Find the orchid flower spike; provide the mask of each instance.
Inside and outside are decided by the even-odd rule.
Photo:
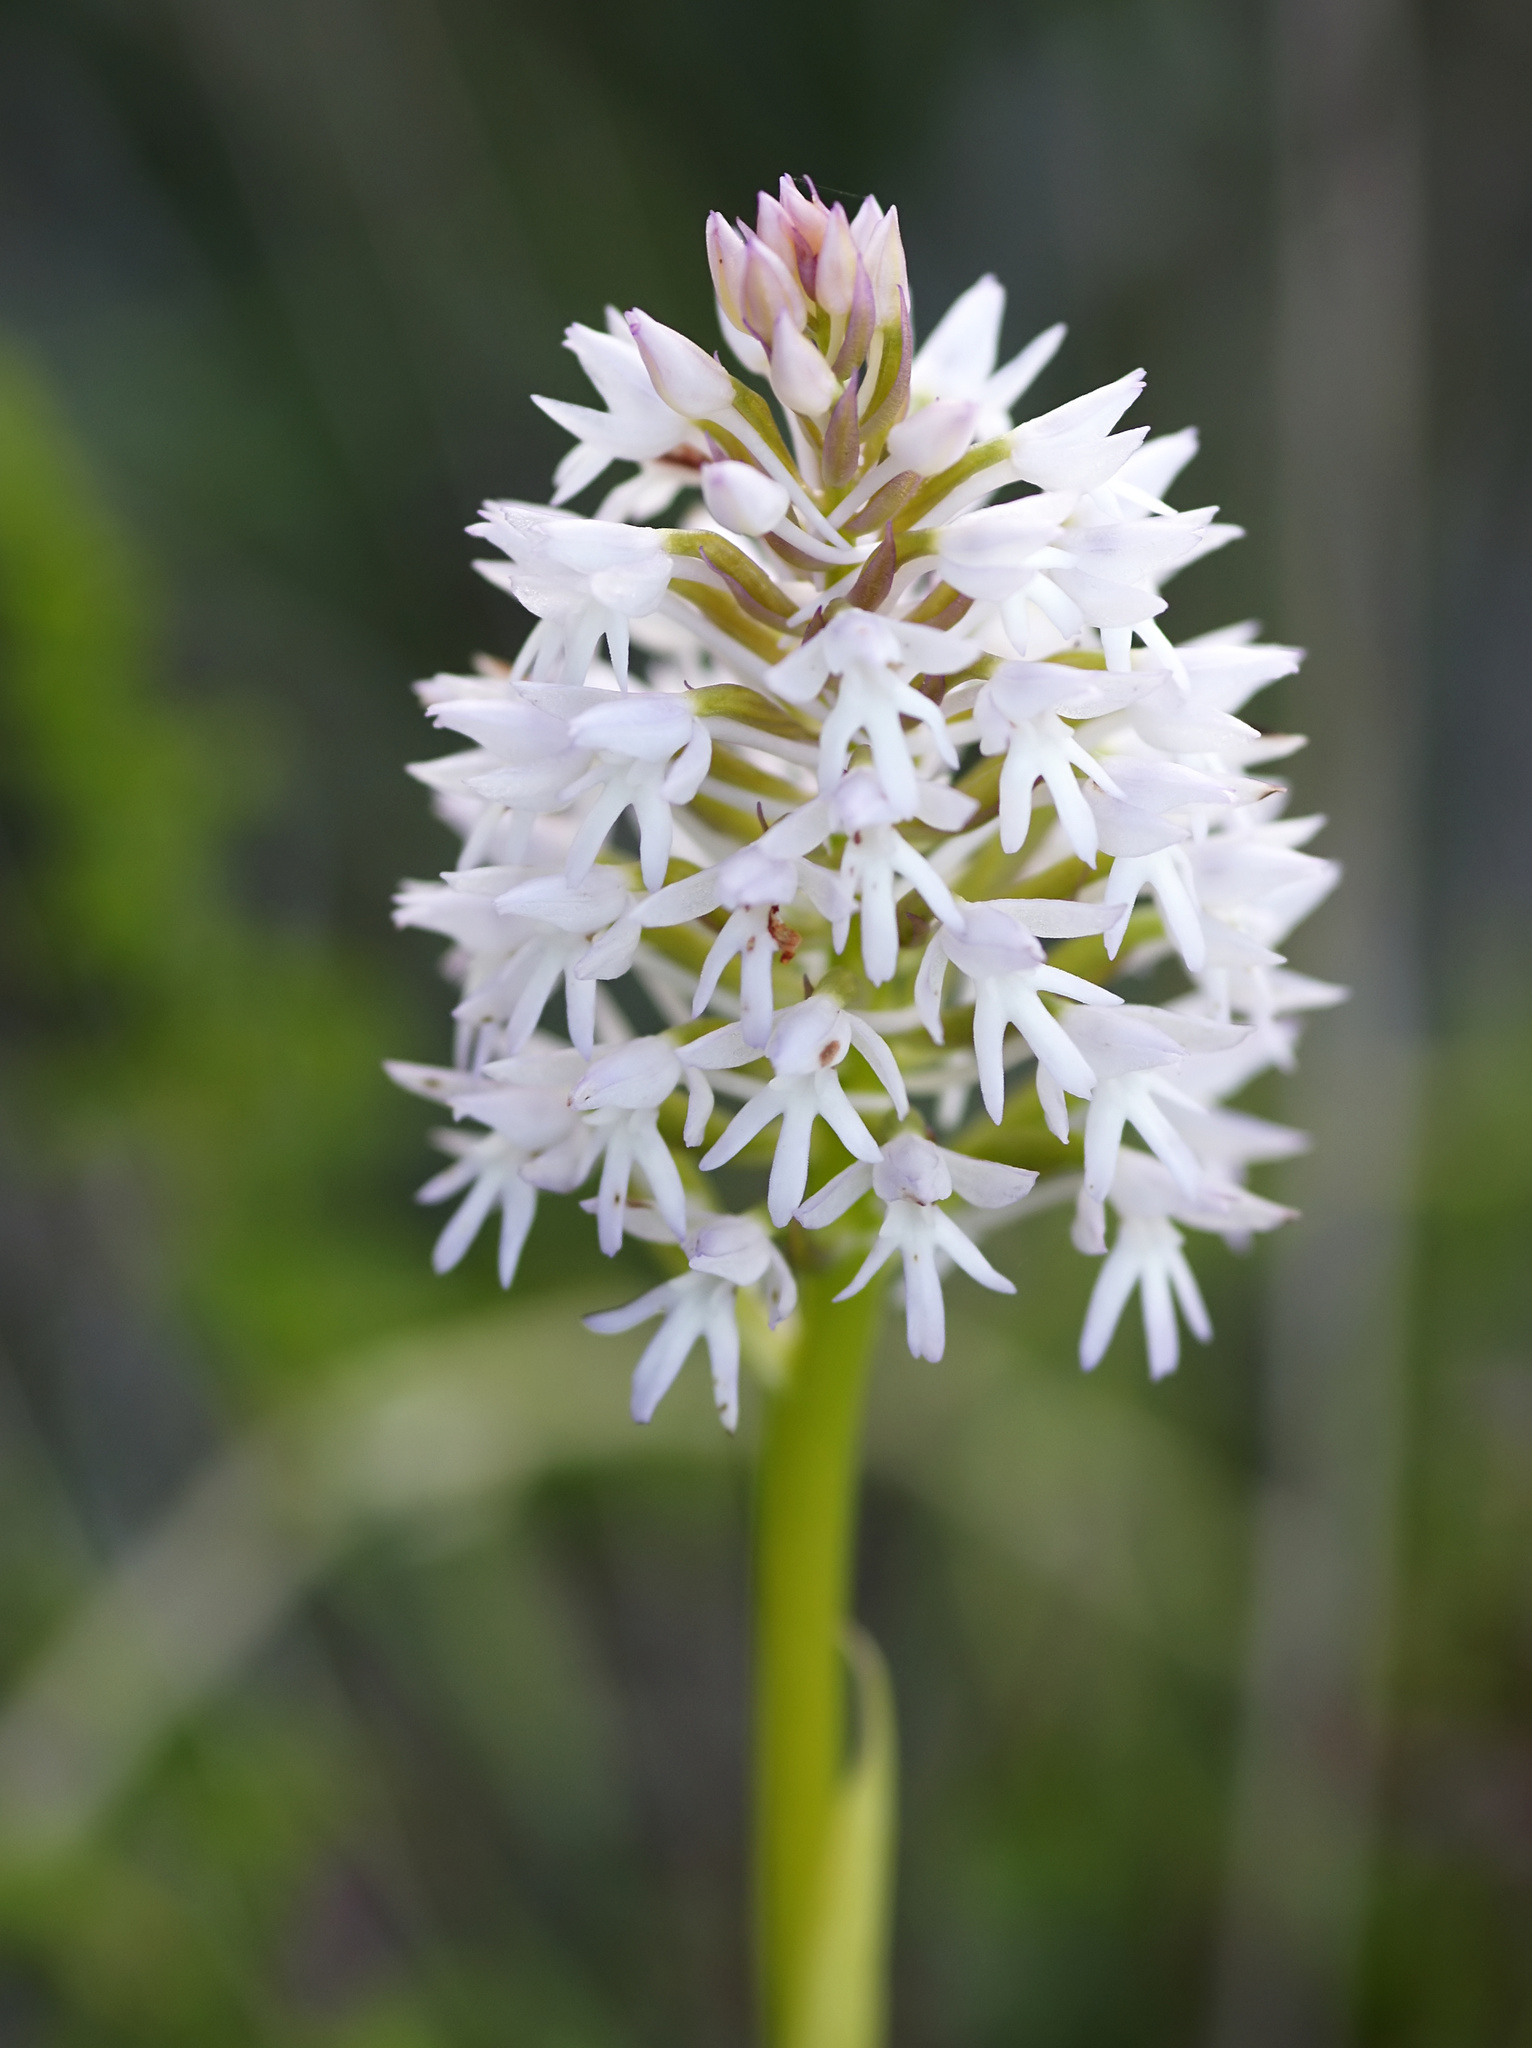
[[[1027,396],[1062,347],[1060,325],[1007,353],[1003,287],[985,275],[918,338],[896,209],[842,204],[786,177],[737,225],[711,214],[704,239],[719,333],[693,339],[636,307],[566,331],[568,362],[591,386],[534,401],[570,438],[545,505],[489,498],[472,527],[485,576],[524,616],[519,647],[417,686],[426,715],[454,749],[414,767],[448,836],[436,874],[401,888],[395,922],[441,941],[452,993],[450,1065],[394,1064],[393,1079],[442,1110],[445,1160],[420,1199],[451,1206],[432,1255],[445,1272],[496,1219],[500,1280],[511,1285],[543,1196],[581,1200],[608,1255],[637,1237],[670,1263],[656,1286],[587,1320],[613,1334],[656,1322],[633,1377],[633,1415],[646,1421],[694,1347],[705,1346],[725,1426],[740,1412],[741,1331],[790,1313],[807,1232],[826,1231],[862,1291],[899,1260],[910,1351],[942,1356],[946,1264],[1000,1293],[1012,1285],[974,1241],[984,1209],[1007,1218],[1038,1175],[1078,1174],[1077,1248],[1103,1260],[1080,1351],[1094,1366],[1137,1290],[1154,1374],[1176,1363],[1180,1325],[1207,1334],[1187,1232],[1243,1240],[1286,1217],[1247,1183],[1305,1140],[1233,1105],[1260,1072],[1293,1065],[1306,1019],[1344,995],[1289,963],[1291,937],[1339,878],[1272,772],[1300,742],[1253,723],[1252,703],[1299,660],[1240,627],[1178,643],[1168,626],[1171,579],[1238,533],[1210,507],[1168,502],[1198,445],[1189,428],[1155,437],[1135,417],[1146,381],[1136,368],[1078,396]],[[1161,1002],[1124,1002],[1153,968]]]

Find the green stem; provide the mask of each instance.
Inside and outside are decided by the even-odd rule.
[[[759,1962],[768,2044],[780,2048],[812,1947],[827,1827],[845,1750],[846,1692],[845,1644],[867,1366],[883,1293],[877,1282],[839,1307],[831,1301],[854,1267],[800,1275],[801,1334],[783,1384],[768,1399],[759,1473],[756,1538],[755,1825]]]

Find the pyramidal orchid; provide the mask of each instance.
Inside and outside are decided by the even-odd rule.
[[[1028,391],[1064,340],[1055,326],[1001,362],[1002,287],[982,278],[918,344],[897,215],[869,198],[853,215],[786,178],[750,223],[709,219],[705,244],[728,361],[637,307],[565,337],[600,404],[536,401],[572,437],[549,505],[490,501],[470,531],[487,550],[476,566],[533,620],[513,658],[419,686],[432,723],[468,746],[416,768],[460,847],[447,873],[403,889],[398,919],[449,938],[456,1032],[450,1066],[394,1065],[393,1078],[449,1111],[448,1166],[421,1191],[428,1202],[460,1198],[436,1246],[445,1269],[498,1211],[501,1280],[512,1283],[539,1191],[586,1198],[603,1252],[636,1235],[659,1247],[670,1277],[588,1323],[611,1333],[662,1318],[638,1366],[632,1410],[646,1421],[692,1351],[705,1351],[725,1427],[739,1414],[740,1313],[799,1332],[791,1371],[766,1402],[813,1404],[870,1337],[875,1288],[902,1270],[910,1351],[940,1360],[951,1269],[994,1291],[1012,1289],[972,1239],[994,1216],[1024,1215],[1038,1177],[1077,1184],[1076,1250],[1104,1258],[1080,1344],[1093,1367],[1137,1291],[1155,1377],[1177,1364],[1180,1324],[1210,1334],[1187,1233],[1240,1240],[1288,1215],[1244,1187],[1244,1169],[1302,1143],[1272,1126],[1251,1151],[1224,1100],[1269,1065],[1290,1066],[1301,1015],[1342,995],[1290,971],[1280,947],[1338,879],[1268,768],[1297,745],[1247,721],[1249,702],[1299,661],[1244,626],[1177,643],[1164,586],[1239,530],[1167,500],[1198,441],[1127,422],[1145,388],[1140,370],[1027,416]],[[812,1974],[804,1872],[771,1848],[763,1865],[770,2033],[786,2037]],[[780,1626],[763,1573],[762,1657]],[[764,1783],[777,1785],[772,1714],[764,1712]]]

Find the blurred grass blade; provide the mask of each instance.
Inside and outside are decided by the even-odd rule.
[[[728,1456],[700,1376],[684,1379],[650,1429],[634,1430],[619,1390],[640,1342],[589,1336],[577,1321],[585,1296],[554,1295],[403,1338],[322,1373],[317,1391],[282,1407],[203,1472],[165,1516],[122,1554],[0,1706],[0,1863],[57,1851],[89,1835],[162,1753],[167,1740],[237,1679],[314,1583],[378,1526],[442,1528],[489,1498],[510,1504],[550,1471],[670,1456]],[[1213,1680],[1236,1613],[1243,1553],[1236,1507],[1219,1472],[1131,1402],[1096,1398],[1084,1414],[1044,1378],[1013,1373],[1008,1341],[979,1319],[943,1374],[885,1379],[870,1417],[869,1466],[1015,1568],[1150,1642],[1156,1654]],[[853,1646],[862,1737],[837,1809],[837,1858],[855,1864],[846,1840],[869,1827],[876,1763],[891,1777],[893,1733],[875,1650]],[[855,1893],[855,1870],[834,1895]]]
[[[825,1847],[815,1945],[804,1967],[802,2008],[788,2032],[786,2048],[881,2048],[886,2029],[886,1983],[897,1802],[897,1738],[892,1690],[886,1664],[869,1635],[853,1629],[846,1644],[856,1692],[859,1744],[837,1792]]]
[[[267,1442],[257,1442],[236,1451],[202,1476],[165,1521],[130,1548],[61,1633],[0,1720],[0,1861],[57,1854],[82,1840],[171,1732],[237,1673],[294,1606],[325,1561],[324,1549],[283,1523],[274,1506],[280,1483]]]
[[[365,1357],[211,1465],[160,1523],[129,1547],[66,1624],[0,1712],[0,1865],[60,1854],[88,1836],[176,1730],[235,1679],[319,1577],[378,1525],[420,1520],[434,1527],[489,1497],[512,1502],[550,1472],[667,1456],[713,1458],[727,1447],[696,1375],[651,1430],[634,1429],[617,1389],[641,1342],[591,1337],[578,1324],[579,1301],[557,1296],[425,1333]],[[557,1354],[556,1373],[525,1369]]]

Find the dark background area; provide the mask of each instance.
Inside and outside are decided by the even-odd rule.
[[[1157,429],[1197,422],[1189,502],[1218,501],[1252,536],[1176,586],[1173,631],[1253,616],[1314,651],[1260,711],[1314,736],[1296,783],[1349,882],[1294,948],[1295,964],[1357,990],[1315,1025],[1303,1072],[1260,1106],[1315,1130],[1316,1153],[1271,1183],[1307,1220],[1248,1260],[1203,1258],[1219,1337],[1151,1391],[1124,1336],[1093,1381],[1072,1364],[1086,1263],[1069,1254],[1058,1214],[998,1241],[1022,1291],[954,1309],[953,1358],[926,1369],[886,1343],[872,1424],[861,1608],[891,1656],[903,1717],[905,1803],[894,2038],[902,2047],[1532,2043],[1532,15],[1511,0],[1073,0],[1073,4],[551,8],[488,0],[8,0],[0,6],[0,2042],[315,2047],[734,2043],[748,2036],[742,1889],[748,1448],[718,1443],[689,1382],[640,1448],[623,1425],[622,1359],[582,1340],[578,1307],[623,1298],[578,1217],[546,1203],[521,1282],[502,1309],[484,1249],[450,1280],[429,1276],[419,1105],[393,1097],[383,1056],[439,1057],[445,1006],[427,942],[387,922],[395,881],[439,866],[444,842],[400,764],[433,750],[407,685],[478,650],[510,651],[523,629],[471,570],[463,529],[484,495],[543,496],[563,440],[526,395],[581,396],[568,321],[635,302],[711,340],[705,209],[745,211],[784,168],[900,206],[918,327],[984,269],[1010,291],[1006,342],[1059,318],[1071,336],[1035,401],[1042,409],[1142,362]],[[464,1464],[505,1398],[542,1378],[568,1411],[538,1408]]]

